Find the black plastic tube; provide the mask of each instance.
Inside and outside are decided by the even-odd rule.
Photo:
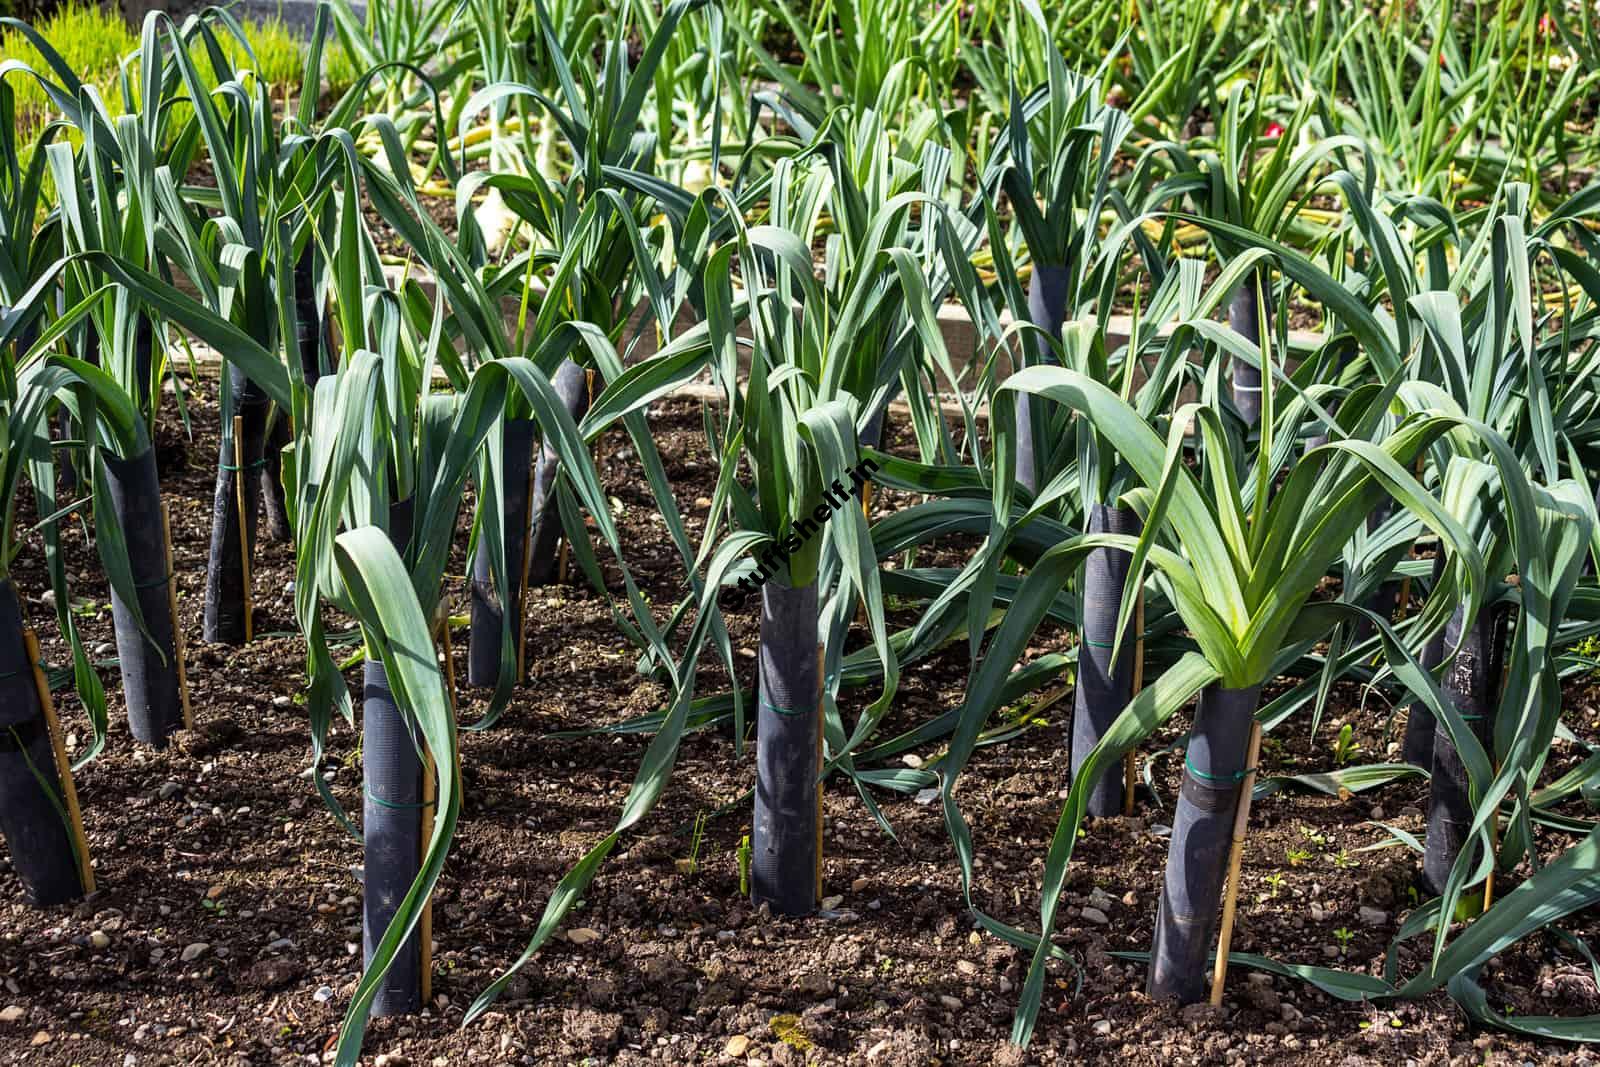
[[[1118,617],[1132,556],[1121,549],[1097,548],[1090,551],[1085,564],[1082,614],[1083,626],[1080,643],[1070,749],[1072,777],[1077,779],[1080,767],[1127,704],[1132,694],[1136,637],[1131,616],[1115,663],[1112,659]],[[1087,532],[1139,535],[1143,525],[1134,509],[1095,504],[1091,506]],[[1122,811],[1123,783],[1119,775],[1107,773],[1092,787],[1086,811],[1091,816],[1106,817]]]
[[[152,381],[154,353],[153,325],[147,317],[140,315],[136,317],[135,330],[135,367],[142,410],[149,411],[152,397]]]
[[[876,449],[880,448],[887,419],[888,407],[891,398],[886,397],[883,403],[874,410],[858,434],[858,445]]]
[[[414,725],[398,708],[381,659],[369,655],[363,669],[363,760],[364,782],[363,825],[364,861],[363,886],[363,931],[364,961],[368,964],[421,868],[423,811],[421,742],[414,732]],[[371,1007],[373,1016],[409,1014],[421,1009],[421,956],[419,934],[415,932],[403,944],[382,982]],[[401,550],[409,540],[413,504],[408,500],[390,508],[389,536]]]
[[[512,603],[513,650],[523,618],[522,578],[526,547],[532,521],[529,476],[537,424],[529,419],[506,419],[503,429],[502,454],[501,517],[509,590],[504,592],[494,589],[491,562],[485,541],[480,537],[474,555],[471,594],[468,670],[468,685],[486,687],[496,685],[501,670],[502,631],[505,624],[505,603]]]
[[[258,480],[264,530],[268,541],[285,544],[293,540],[286,503],[286,491],[282,481],[282,450],[293,442],[288,417],[274,407],[271,414]]]
[[[1260,420],[1262,377],[1260,368],[1235,359],[1232,364],[1232,396],[1235,407],[1248,428],[1254,428]],[[1260,339],[1259,304],[1255,275],[1251,273],[1234,293],[1230,302],[1228,315],[1230,327],[1242,337],[1259,347]]]
[[[18,595],[10,578],[0,579],[0,828],[12,863],[31,903],[42,907],[72,901],[84,895],[73,832],[69,826],[65,799],[46,722],[23,635],[23,623]]]
[[[1458,609],[1443,633],[1446,651],[1463,642],[1443,678],[1443,695],[1486,749],[1491,745],[1503,665],[1508,612],[1501,606],[1484,607],[1469,624],[1464,609]],[[1464,846],[1473,817],[1468,775],[1448,731],[1435,728],[1429,807],[1423,866],[1423,886],[1435,896],[1443,891],[1451,869]]]
[[[244,575],[244,557],[240,535],[241,522],[238,479],[247,478],[242,518],[253,556],[259,507],[256,479],[262,466],[269,401],[265,393],[237,368],[229,368],[235,411],[242,419],[243,464],[236,463],[231,427],[224,427],[220,445],[205,593],[203,639],[209,643],[243,644],[246,634]]]
[[[1184,1004],[1200,1002],[1205,996],[1208,959],[1217,930],[1234,821],[1246,767],[1250,731],[1259,699],[1259,688],[1225,689],[1214,685],[1202,690],[1189,740],[1153,940],[1146,993],[1155,999],[1174,999]]]
[[[314,268],[315,245],[309,241],[296,263],[293,276],[296,337],[302,374],[307,388],[313,390],[323,373],[331,346],[324,315],[317,299]],[[282,475],[282,451],[292,443],[293,435],[287,412],[273,408],[258,479],[266,535],[270,541],[286,543],[292,539]]]
[[[153,447],[135,457],[123,460],[101,449],[111,504],[126,540],[139,612],[146,624],[143,632],[129,606],[113,586],[111,593],[114,630],[130,729],[135,738],[160,750],[166,747],[170,734],[183,727],[174,625],[160,489]]]
[[[72,451],[60,453],[62,461],[57,464],[62,498],[70,500],[81,492],[87,492],[88,487],[81,476],[80,466],[84,450],[80,447]],[[79,327],[83,341],[81,350],[76,354],[86,362],[96,367],[100,365],[99,337],[93,324],[85,321]],[[62,403],[56,415],[56,439],[62,441],[80,439],[82,434],[66,405]],[[65,292],[57,291],[57,313],[65,313]],[[19,349],[19,353],[32,345],[31,340]]]
[[[1068,269],[1064,266],[1034,263],[1028,293],[1028,312],[1031,323],[1059,342],[1067,311],[1066,306],[1070,276]],[[1032,492],[1038,489],[1038,464],[1033,413],[1034,399],[1026,394],[1018,394],[1016,401],[1017,444],[1015,468],[1017,482]],[[1043,338],[1029,337],[1034,356],[1030,365],[1053,364],[1057,362],[1052,346]],[[1040,400],[1039,415],[1042,422],[1049,405]]]
[[[558,577],[557,545],[563,532],[555,490],[559,464],[558,455],[547,439],[541,449],[535,470],[532,513],[533,519],[533,543],[530,553],[529,586],[541,586],[553,583]],[[586,370],[568,358],[560,365],[552,382],[553,388],[575,420],[581,419],[588,409],[590,400]]]
[[[1435,740],[1436,722],[1434,715],[1424,702],[1417,700],[1410,705],[1402,747],[1402,754],[1405,761],[1431,772]],[[1430,672],[1444,661],[1446,633],[1442,630],[1427,641],[1422,651],[1421,665]],[[1430,591],[1438,586],[1443,574],[1444,556],[1441,550],[1434,558]]]
[[[308,388],[313,388],[328,367],[326,361],[332,349],[322,308],[318,300],[315,280],[314,243],[309,242],[296,262],[293,279],[296,320],[296,336],[303,376]]]
[[[422,763],[410,723],[398,710],[382,661],[371,657],[365,662],[363,680],[363,750],[365,793],[363,809],[364,873],[363,939],[365,960],[368,964],[420,870],[421,839]],[[420,942],[415,932],[405,943],[386,974],[373,1003],[372,1014],[382,1016],[412,1013],[420,1009]]]
[[[751,890],[754,905],[767,904],[773,913],[801,917],[815,910],[819,897],[818,872],[819,824],[818,798],[820,713],[818,662],[818,591],[815,583],[795,590],[774,579],[762,585],[756,758],[757,764],[752,843]]]

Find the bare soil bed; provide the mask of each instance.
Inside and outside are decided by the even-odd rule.
[[[609,860],[561,937],[540,953],[484,1021],[462,1030],[462,1009],[520,953],[559,877],[610,828],[645,747],[645,737],[549,738],[657,709],[666,691],[638,675],[601,596],[575,583],[532,592],[527,653],[532,677],[494,730],[462,735],[467,802],[434,909],[435,1003],[419,1017],[373,1022],[367,1060],[396,1064],[670,1062],[957,1064],[1044,1062],[1341,1064],[1596,1063],[1587,1051],[1475,1030],[1445,996],[1379,1006],[1337,1003],[1298,983],[1232,972],[1224,1011],[1172,1009],[1142,997],[1143,967],[1109,955],[1148,947],[1180,759],[1162,757],[1137,816],[1091,824],[1071,868],[1058,940],[1082,965],[1053,972],[1034,1045],[1024,1054],[1005,1043],[1027,959],[972,927],[938,805],[888,793],[879,797],[898,839],[885,838],[851,789],[831,781],[825,805],[827,916],[796,922],[761,919],[739,895],[736,848],[748,828],[753,751],[738,759],[726,729],[689,735],[665,800]],[[216,437],[215,383],[202,379],[193,392],[194,440],[171,418],[159,441],[171,509],[196,727],[161,754],[135,747],[114,691],[108,750],[77,776],[100,891],[79,906],[40,911],[22,905],[19,881],[0,858],[0,1062],[36,1064],[321,1063],[360,970],[360,847],[323,808],[306,777],[308,730],[296,697],[304,660],[291,615],[289,546],[265,543],[255,569],[258,641],[242,650],[198,644]],[[1377,817],[1421,835],[1425,786],[1412,781],[1347,799],[1276,794],[1256,805],[1235,949],[1374,972],[1407,906],[1416,860],[1402,849],[1358,852],[1386,835],[1365,823]],[[1042,858],[1061,806],[1069,699],[1016,741],[980,750],[959,791],[978,844],[976,902],[1005,921],[1036,926]],[[1539,936],[1504,954],[1485,973],[1493,1007],[1535,1014],[1600,1012],[1590,969],[1554,937]],[[614,436],[599,451],[634,572],[663,619],[685,585],[626,438]],[[1349,721],[1368,759],[1391,742],[1388,706],[1349,685],[1315,743],[1300,720],[1275,731],[1264,773],[1328,769],[1338,722]],[[651,419],[693,535],[699,534],[715,475],[696,400],[671,399]],[[885,737],[958,704],[969,667],[964,641],[907,670]],[[346,807],[360,810],[359,735],[338,723],[323,772]],[[743,685],[754,681],[757,600],[730,592],[725,597]],[[78,597],[104,598],[104,581],[80,526],[67,535]],[[29,610],[52,666],[68,661],[51,613],[35,601]],[[80,604],[88,639],[105,654],[112,627],[105,604]],[[17,564],[18,587],[36,598],[47,586],[35,542]],[[63,716],[81,747],[88,731],[80,706],[60,692]],[[1594,697],[1586,684],[1569,693],[1587,712],[1572,725],[1594,737]],[[454,613],[465,614],[465,560],[459,549],[450,586]],[[728,687],[716,666],[706,669],[698,694]],[[1033,653],[1064,649],[1073,635],[1057,629]],[[485,694],[469,692],[463,724],[482,714]],[[888,491],[874,502],[880,515],[911,500]],[[1591,936],[1600,926],[1589,914],[1567,928]],[[1188,723],[1180,715],[1160,740],[1180,741]],[[464,630],[457,637],[457,676],[464,677]],[[696,855],[690,828],[708,815]],[[849,694],[847,718],[872,695]]]

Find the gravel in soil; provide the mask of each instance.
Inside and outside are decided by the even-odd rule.
[[[463,1008],[521,952],[559,877],[609,830],[647,742],[642,736],[548,737],[656,710],[666,691],[635,673],[636,654],[618,639],[605,598],[572,583],[530,594],[526,684],[494,730],[462,734],[465,812],[434,906],[435,1001],[418,1017],[373,1021],[366,1062],[398,1064],[635,1062],[922,1063],[1594,1063],[1586,1051],[1474,1030],[1445,996],[1383,1006],[1337,1003],[1298,983],[1234,971],[1223,1010],[1162,1007],[1142,997],[1143,967],[1110,955],[1148,947],[1180,759],[1156,756],[1151,777],[1163,805],[1090,825],[1071,864],[1057,940],[1079,963],[1053,967],[1033,1044],[1024,1054],[1006,1042],[1027,958],[973,928],[939,809],[928,797],[878,795],[898,838],[888,840],[850,789],[831,781],[825,801],[825,913],[788,922],[757,915],[739,893],[736,850],[748,827],[753,752],[738,757],[725,729],[690,735],[659,809],[624,839],[558,937],[532,960],[481,1022],[461,1029]],[[296,697],[304,651],[293,631],[290,547],[263,543],[255,569],[258,641],[243,649],[198,644],[216,434],[215,382],[200,380],[190,395],[194,440],[171,418],[158,440],[174,535],[196,727],[163,753],[140,749],[128,735],[110,664],[112,733],[106,752],[77,776],[100,892],[75,907],[28,909],[10,866],[0,859],[0,1062],[34,1064],[294,1063],[324,1059],[360,970],[360,847],[320,804],[306,778],[308,728]],[[1373,973],[1408,906],[1415,861],[1404,849],[1360,850],[1387,837],[1371,819],[1421,833],[1425,786],[1407,782],[1356,797],[1273,795],[1255,806],[1235,949]],[[1003,921],[1036,927],[1043,856],[1061,808],[1069,699],[1014,742],[979,750],[958,792],[977,841],[975,903]],[[1492,1006],[1528,1015],[1600,1012],[1593,975],[1572,950],[1542,934],[1493,960],[1484,975]],[[686,586],[627,439],[617,435],[597,450],[635,577],[663,620]],[[1299,719],[1274,733],[1263,759],[1267,774],[1328,769],[1331,739],[1346,720],[1368,759],[1395,738],[1384,702],[1344,685],[1316,743]],[[701,532],[715,476],[696,401],[663,402],[650,420],[693,538]],[[962,642],[906,670],[884,737],[959,704],[969,665]],[[102,574],[79,523],[65,537],[84,634],[102,657],[112,637]],[[65,646],[38,594],[47,588],[35,537],[15,567],[50,664],[67,662]],[[322,773],[346,808],[359,810],[358,734],[337,723]],[[740,684],[753,683],[757,600],[725,595]],[[452,611],[464,615],[466,560],[458,547],[450,582]],[[88,735],[80,706],[58,693],[75,746]],[[1030,655],[1067,648],[1071,634],[1045,630]],[[923,556],[954,565],[971,546],[952,542]],[[1179,715],[1145,754],[1181,739],[1187,722]],[[1593,692],[1573,689],[1588,714],[1575,725],[1594,735]],[[878,516],[913,500],[888,490],[873,501]],[[721,665],[711,665],[697,692],[727,688]],[[851,719],[874,694],[849,693],[843,710]],[[475,692],[460,717],[470,724],[486,707]],[[1567,928],[1593,934],[1592,913]],[[892,446],[911,449],[902,423]],[[1564,839],[1539,838],[1548,856]],[[691,827],[707,815],[697,848]]]

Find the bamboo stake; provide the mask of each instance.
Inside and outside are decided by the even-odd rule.
[[[1145,601],[1141,585],[1135,613],[1134,626],[1136,634],[1131,695],[1136,696],[1142,691],[1144,658]],[[1124,783],[1125,787],[1124,814],[1131,817],[1134,813],[1137,776],[1137,752],[1131,749],[1124,757]]]
[[[1490,821],[1490,842],[1489,846],[1491,867],[1486,877],[1482,909],[1481,913],[1487,913],[1493,902],[1494,894],[1495,872],[1494,866],[1495,856],[1498,850],[1498,826],[1499,816],[1497,811]]]
[[[518,614],[517,683],[521,684],[526,678],[525,653],[526,649],[526,612],[533,537],[532,520],[535,467],[530,465],[527,481],[527,505],[522,519],[523,547],[519,593],[516,599]],[[444,623],[448,629],[448,618]]]
[[[243,417],[236,415],[233,419],[234,454],[236,473],[236,492],[239,517],[239,530],[241,550],[242,595],[244,614],[245,644],[253,641],[253,617],[250,536],[247,519],[243,442]]]
[[[1259,721],[1253,721],[1247,750],[1246,767],[1235,817],[1229,863],[1228,880],[1210,999],[1212,1006],[1221,1006],[1223,995],[1241,878],[1242,856],[1252,802],[1261,742],[1261,727]]]
[[[817,649],[818,682],[817,687],[817,727],[816,736],[817,776],[818,780],[816,806],[816,871],[815,884],[818,903],[823,899],[823,796],[820,779],[823,764],[825,724],[823,697],[825,686],[825,647],[819,642]]]
[[[70,832],[73,838],[81,883],[85,894],[93,894],[96,888],[82,816],[69,759],[66,754],[62,731],[54,706],[47,680],[42,669],[39,645],[34,631],[26,629],[23,635],[27,656],[32,668],[37,693],[48,731],[62,788]]]
[[[1498,831],[1499,813],[1497,810],[1489,823],[1490,839],[1489,849],[1490,869],[1486,877],[1482,912],[1486,913],[1492,905],[1494,895],[1495,875],[1495,862],[1499,841]],[[1503,700],[1505,689],[1509,679],[1509,663],[1503,669],[1496,701],[1497,708]],[[1496,776],[1500,769],[1498,764],[1494,768]]]
[[[184,729],[189,730],[193,728],[193,717],[185,664],[185,641],[178,614],[175,585],[174,559],[170,526],[170,515],[167,501],[162,501],[162,516],[169,605],[171,614],[175,653]]]

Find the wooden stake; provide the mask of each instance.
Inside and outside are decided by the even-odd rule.
[[[236,493],[239,516],[239,528],[241,551],[242,594],[244,615],[245,643],[253,641],[253,615],[250,540],[247,518],[243,441],[243,417],[236,415],[233,419],[234,454],[236,471]]]
[[[23,635],[27,655],[33,671],[36,690],[49,734],[63,794],[69,825],[69,831],[73,837],[81,884],[86,894],[94,894],[96,887],[80,806],[60,724],[55,711],[48,683],[42,668],[39,645],[35,633],[28,628]]]
[[[1490,821],[1490,870],[1486,876],[1482,909],[1481,914],[1487,912],[1492,905],[1494,896],[1495,868],[1495,855],[1498,849],[1498,811]]]
[[[1220,1006],[1222,1002],[1241,877],[1242,855],[1248,825],[1261,742],[1261,727],[1259,721],[1253,721],[1249,738],[1245,771],[1235,817],[1229,863],[1228,878],[1210,1000],[1212,1006]]]
[[[825,722],[823,695],[825,688],[825,647],[819,642],[817,649],[818,682],[817,689],[816,773],[818,781],[816,807],[816,871],[815,884],[818,903],[823,897],[823,795],[820,780],[823,765]]]
[[[1135,638],[1132,687],[1130,696],[1137,696],[1142,690],[1144,659],[1145,603],[1142,585],[1139,591],[1134,620]],[[1131,750],[1124,755],[1124,783],[1125,787],[1124,814],[1131,817],[1134,813],[1137,776],[1137,754],[1135,750]]]
[[[167,578],[167,587],[173,634],[184,729],[193,729],[193,717],[185,664],[185,641],[177,609],[174,560],[170,527],[170,515],[167,501],[162,501],[162,517]]]
[[[522,517],[523,547],[519,591],[516,601],[518,613],[517,684],[522,684],[526,678],[525,654],[526,642],[526,608],[533,537],[532,524],[533,495],[535,478],[535,467],[530,465],[527,481],[526,509]]]

